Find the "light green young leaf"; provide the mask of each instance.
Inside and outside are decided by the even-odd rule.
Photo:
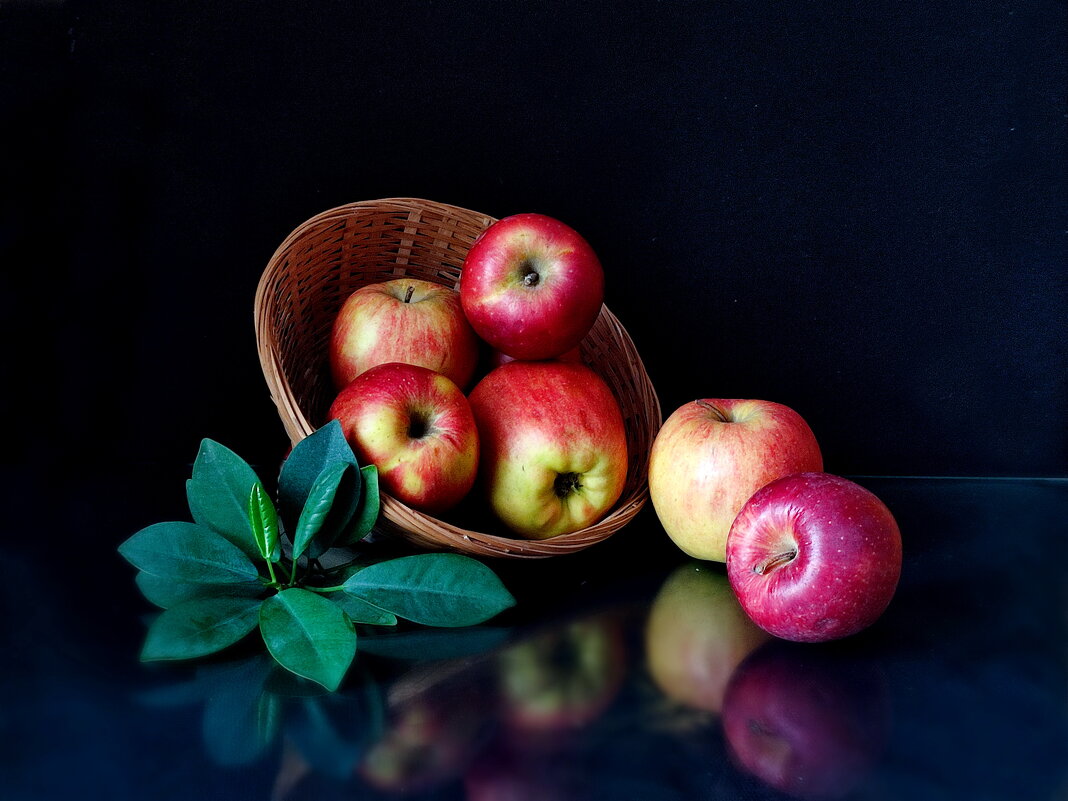
[[[248,511],[250,524],[254,540],[262,558],[272,562],[277,562],[280,557],[280,534],[276,509],[261,482],[257,481],[253,486],[248,499]]]

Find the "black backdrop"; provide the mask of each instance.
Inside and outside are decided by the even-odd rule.
[[[762,397],[792,405],[808,419],[824,447],[827,469],[843,474],[1068,475],[1066,360],[1068,206],[1065,167],[1066,12],[1063,2],[656,3],[342,2],[8,2],[0,3],[0,67],[3,71],[2,282],[7,461],[35,464],[189,463],[202,436],[214,437],[254,461],[276,459],[286,443],[259,370],[251,321],[254,286],[272,251],[293,227],[319,211],[348,201],[398,195],[426,197],[497,215],[536,210],[563,219],[590,239],[606,266],[608,304],[632,334],[667,412],[694,397]]]

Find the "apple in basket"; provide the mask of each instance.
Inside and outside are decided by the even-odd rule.
[[[478,339],[463,313],[458,292],[454,289],[427,281],[403,278],[365,286],[355,291],[346,299],[334,320],[329,351],[331,369],[336,389],[340,389],[361,373],[379,364],[400,362],[422,366],[445,375],[461,388],[466,388],[472,379],[479,357]]]
[[[479,437],[470,406],[462,391],[448,378],[425,367],[394,362],[370,368],[353,380],[339,393],[329,409],[329,418],[339,420],[348,441],[362,464],[377,465],[382,486],[392,496],[421,511],[435,513],[450,509],[469,492],[476,480],[479,457]]]
[[[761,488],[746,502],[733,524],[727,542],[727,575],[740,602],[754,622],[775,636],[789,640],[812,642],[841,638],[867,628],[885,611],[895,592],[902,566],[902,541],[897,523],[886,505],[870,491],[849,480],[826,473],[802,473],[783,477]]]
[[[688,555],[700,559],[725,562],[727,535],[738,511],[754,492],[768,482],[790,473],[822,470],[822,455],[816,439],[805,420],[790,407],[765,400],[703,399],[686,403],[670,415],[658,432],[650,453],[649,478],[650,500],[668,536]]]
[[[503,218],[483,231],[469,250],[462,267],[460,293],[464,313],[479,336],[496,349],[516,359],[533,360],[553,358],[575,347],[590,331],[602,306],[604,289],[603,269],[597,255],[583,237],[564,223],[545,215],[526,213]]]
[[[582,529],[600,520],[620,497],[627,477],[628,457],[624,423],[618,403],[606,383],[587,366],[561,361],[512,361],[488,373],[474,388],[468,398],[478,427],[481,446],[481,481],[493,512],[509,529],[526,538],[544,539]]]

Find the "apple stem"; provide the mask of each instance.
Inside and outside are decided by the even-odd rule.
[[[762,563],[757,564],[753,569],[757,574],[764,575],[773,571],[789,563],[796,557],[798,553],[796,549],[790,549],[774,556]]]
[[[404,298],[404,303],[409,303],[414,293],[415,289],[414,284],[407,287],[406,294]]]
[[[709,412],[720,422],[725,423],[729,422],[729,420],[722,410],[705,400],[697,400],[695,403]]]

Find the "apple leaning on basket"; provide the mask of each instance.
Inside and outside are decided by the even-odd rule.
[[[376,464],[384,490],[413,508],[435,514],[449,511],[478,485],[494,515],[515,535],[542,540],[586,528],[601,519],[619,499],[627,477],[628,457],[623,415],[608,385],[577,358],[577,346],[590,331],[604,302],[604,273],[597,255],[581,235],[557,220],[540,214],[519,214],[494,222],[475,240],[463,263],[459,291],[407,277],[362,287],[346,299],[335,320],[330,341],[330,363],[337,393],[328,417],[339,420],[350,444],[362,462]],[[493,351],[488,374],[476,376],[483,341]]]

